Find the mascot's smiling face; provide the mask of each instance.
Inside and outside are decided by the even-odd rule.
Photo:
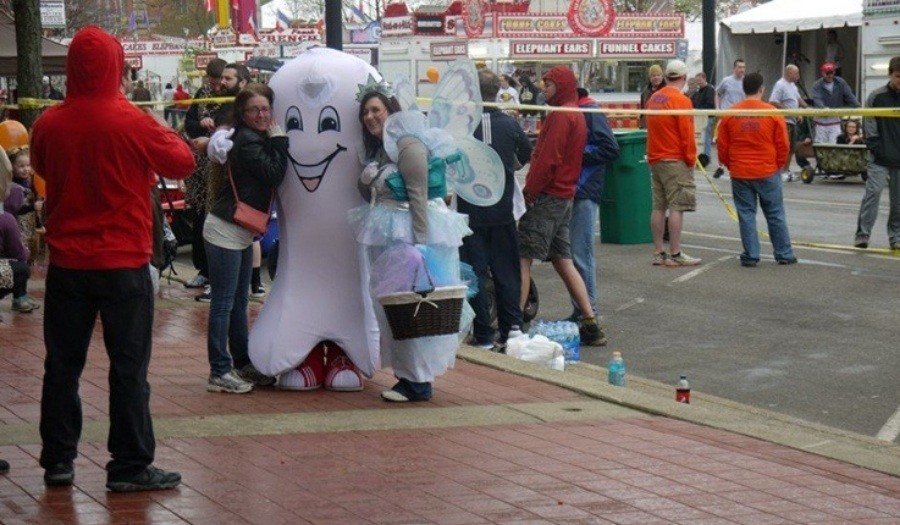
[[[275,92],[274,117],[289,138],[289,164],[286,177],[298,180],[307,192],[311,193],[328,184],[328,176],[357,176],[359,172],[341,173],[350,162],[358,165],[358,151],[362,146],[362,134],[358,119],[358,104],[355,100],[358,82],[353,79],[368,77],[372,68],[359,59],[331,49],[317,48],[307,51],[283,66],[272,78],[269,84]]]

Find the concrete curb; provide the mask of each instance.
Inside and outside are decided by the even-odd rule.
[[[713,428],[729,431],[900,477],[900,446],[856,433],[833,428],[774,412],[738,403],[722,398],[693,391],[691,406],[674,402],[674,386],[629,375],[627,388],[613,387],[606,382],[606,368],[584,363],[567,365],[565,372],[559,372],[515,359],[508,356],[462,345],[457,356],[468,362],[548,383],[596,399],[649,414],[669,417]],[[195,271],[190,265],[175,263],[179,275],[170,277],[172,282],[184,283]]]
[[[870,437],[817,424],[782,414],[745,405],[714,396],[692,392],[692,404],[687,405],[674,402],[674,386],[631,376],[627,388],[614,387],[606,382],[606,368],[580,363],[567,366],[565,372],[556,371],[499,354],[464,345],[459,350],[458,357],[468,362],[545,382],[594,398],[650,414],[669,417],[701,425],[732,432],[845,462],[900,477],[900,446]]]

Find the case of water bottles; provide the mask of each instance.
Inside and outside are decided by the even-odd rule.
[[[562,346],[565,360],[565,363],[576,363],[580,361],[580,337],[578,324],[568,321],[538,321],[533,323],[529,332],[529,336],[542,335]]]

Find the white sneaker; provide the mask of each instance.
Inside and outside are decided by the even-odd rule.
[[[792,172],[788,170],[788,171],[783,172],[782,177],[783,182],[792,182],[797,179],[796,178]]]
[[[247,382],[242,379],[236,374],[231,371],[221,376],[210,376],[207,387],[207,392],[218,392],[240,394],[249,393],[253,388],[253,384]]]
[[[668,267],[697,266],[701,263],[703,259],[691,257],[682,251],[676,255],[669,255],[664,263]]]
[[[198,273],[197,275],[185,283],[183,285],[187,288],[201,288],[205,287],[208,283],[208,279],[202,275]]]

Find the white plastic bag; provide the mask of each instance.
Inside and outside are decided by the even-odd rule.
[[[514,178],[515,185],[513,191],[513,215],[515,220],[518,221],[523,216],[527,209],[522,188],[517,178]]]
[[[523,335],[508,339],[506,346],[506,351],[507,355],[529,362],[557,370],[564,371],[565,361],[562,345],[549,340],[546,336],[541,335],[537,335],[533,337],[523,334]]]

